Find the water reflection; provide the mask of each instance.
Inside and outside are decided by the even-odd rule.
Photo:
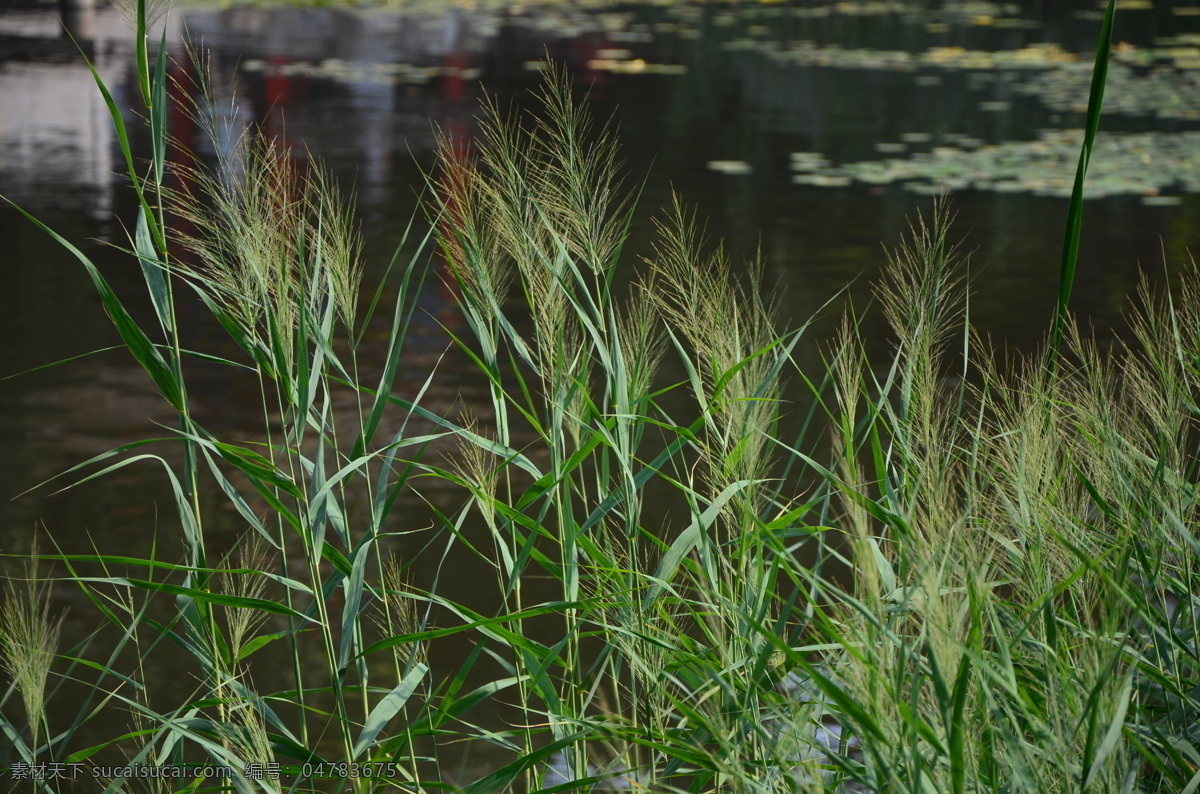
[[[616,114],[630,174],[647,182],[628,251],[647,252],[651,214],[678,189],[740,254],[762,247],[789,318],[803,321],[846,284],[860,306],[867,303],[869,278],[884,261],[880,244],[898,241],[908,214],[928,201],[904,188],[909,177],[850,179],[941,146],[1004,155],[1006,142],[1036,143],[1043,131],[1079,128],[1077,72],[1089,62],[1097,25],[1056,3],[825,3],[717,5],[561,4],[520,13],[490,4],[472,9],[433,1],[397,9],[184,9],[167,19],[176,46],[185,30],[212,52],[212,96],[221,134],[208,141],[186,113],[174,112],[170,128],[175,139],[210,163],[253,123],[299,155],[318,154],[357,195],[367,245],[368,281],[378,282],[415,207],[439,128],[468,147],[484,85],[503,102],[524,102],[546,59],[568,63],[599,117]],[[0,14],[0,189],[73,240],[123,243],[134,209],[122,180],[108,113],[81,59],[58,48],[20,49],[13,39],[61,39],[53,13],[33,11]],[[172,417],[125,353],[114,352],[0,384],[0,476],[11,496],[88,456],[150,434]],[[1052,310],[1066,201],[1025,191],[983,192],[968,178],[956,198],[960,231],[976,254],[974,320],[1017,347],[1038,342]],[[0,212],[5,284],[12,309],[0,315],[0,376],[116,342],[78,264],[7,208]],[[1159,269],[1164,245],[1169,266],[1181,262],[1200,219],[1192,177],[1153,184],[1174,206],[1146,205],[1140,192],[1088,202],[1076,306],[1102,326],[1114,322],[1140,266]],[[0,547],[25,551],[32,528],[41,521],[72,551],[88,551],[86,532],[138,547],[157,524],[170,537],[168,494],[149,490],[142,469],[51,498],[42,492],[0,505]],[[432,366],[440,367],[424,401],[436,413],[485,412],[485,386],[448,346],[463,322],[436,263],[419,298],[397,395],[416,396]],[[1121,16],[1118,33],[1131,60],[1119,69],[1114,108],[1147,86],[1195,82],[1184,51],[1163,62],[1156,51],[1200,29],[1200,19],[1163,4]],[[252,385],[197,364],[194,395],[201,424],[239,437],[256,433],[260,407]],[[129,84],[130,34],[120,13],[103,7],[94,16],[93,61],[122,106],[138,92]],[[1130,112],[1106,117],[1102,129],[1131,136],[1195,131],[1195,95],[1176,90],[1180,104],[1169,118]],[[135,305],[145,290],[131,260],[95,242],[84,246]],[[195,347],[220,354],[229,346],[193,305],[182,306],[183,320]],[[212,519],[213,535],[231,543],[246,527],[224,510]],[[382,360],[387,339],[381,329],[364,339],[364,359]],[[1008,181],[1046,179],[1037,160],[1027,158]],[[453,511],[460,496],[447,491],[424,494],[440,511]],[[881,322],[873,315],[864,326],[872,342],[881,343]],[[182,59],[171,67],[185,85],[190,77]],[[487,572],[464,569],[462,577],[490,582]],[[1178,158],[1164,169],[1179,177],[1186,165]],[[426,515],[416,503],[410,513],[416,526]],[[988,170],[988,164],[969,159],[962,168]],[[487,600],[487,589],[462,599]],[[812,346],[797,354],[816,360]]]

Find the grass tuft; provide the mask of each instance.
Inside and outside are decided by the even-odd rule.
[[[52,666],[57,659],[61,629],[62,616],[52,619],[49,581],[39,580],[36,567],[37,549],[30,554],[32,562],[21,585],[11,580],[7,583],[4,601],[0,603],[0,665],[10,678],[24,705],[26,722],[31,733],[30,747],[35,759],[40,748],[40,736],[48,731],[46,700]]]

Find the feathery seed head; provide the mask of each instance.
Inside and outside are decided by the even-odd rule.
[[[306,163],[254,125],[237,131],[228,129],[229,117],[218,113],[213,102],[190,109],[194,119],[214,142],[220,141],[216,171],[199,164],[175,166],[183,187],[168,194],[172,211],[193,230],[178,233],[176,238],[192,256],[182,271],[209,293],[252,342],[273,355],[280,350],[285,360],[278,363],[290,369],[298,341],[294,336],[306,316],[312,334],[328,301],[347,328],[353,327],[362,275],[362,239],[353,217],[353,203],[339,189],[330,171],[310,158]],[[199,89],[206,98],[211,92],[211,80],[200,63]]]
[[[11,579],[7,584],[4,600],[0,605],[0,665],[11,678],[22,699],[33,735],[35,748],[40,730],[45,721],[45,694],[51,667],[56,655],[62,619],[52,620],[50,613],[51,603],[48,583],[39,581],[35,567],[31,567],[21,589]],[[36,547],[32,554],[36,558]]]

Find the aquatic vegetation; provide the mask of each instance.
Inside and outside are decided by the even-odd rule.
[[[752,50],[785,64],[852,69],[874,69],[890,71],[909,72],[921,69],[962,70],[993,70],[1032,71],[1048,69],[1057,64],[1078,62],[1078,56],[1064,51],[1054,43],[1032,44],[1021,49],[996,51],[968,50],[959,46],[937,46],[921,52],[905,50],[888,50],[820,45],[814,41],[766,42],[743,38],[726,41],[722,46],[729,50]]]
[[[1173,64],[1136,69],[1124,64],[1114,64],[1109,73],[1108,98],[1112,105],[1106,109],[1112,113],[1133,116],[1150,116],[1163,119],[1200,120],[1200,50],[1190,49],[1184,61],[1178,53],[1173,55]],[[1086,95],[1085,88],[1091,72],[1082,64],[1074,67],[1066,66],[1049,70],[1014,85],[1013,90],[1020,94],[1033,96],[1049,108],[1061,111],[1081,111],[1080,97]]]
[[[731,175],[742,175],[752,173],[753,170],[751,165],[745,161],[729,160],[708,161],[707,166],[709,170]]]
[[[850,305],[816,372],[797,363],[811,329],[782,330],[761,258],[738,266],[679,199],[661,209],[639,274],[623,280],[636,189],[626,184],[611,128],[594,122],[560,70],[548,70],[536,113],[516,118],[488,103],[474,151],[445,134],[425,192],[430,239],[464,322],[450,333],[487,390],[486,414],[469,419],[434,412],[424,400],[440,375],[429,371],[417,395],[393,395],[428,248],[403,267],[383,346],[367,353],[379,298],[359,297],[361,248],[349,201],[320,167],[304,169],[257,129],[215,163],[175,166],[186,187],[167,188],[165,51],[152,63],[143,46],[140,65],[151,147],[149,168],[138,167],[127,135],[120,136],[139,210],[128,247],[148,286],[152,313],[139,325],[92,261],[60,237],[93,282],[122,340],[178,417],[170,437],[127,445],[69,469],[76,482],[148,462],[170,482],[180,559],[136,558],[106,547],[90,555],[54,554],[55,582],[77,589],[117,647],[104,657],[90,636],[61,651],[40,587],[12,588],[1,611],[5,661],[25,702],[25,722],[0,703],[6,761],[89,765],[118,756],[107,790],[134,790],[133,767],[220,764],[220,781],[189,783],[178,791],[560,791],[623,787],[703,792],[1182,791],[1200,781],[1197,527],[1200,522],[1200,272],[1166,297],[1140,290],[1127,345],[1101,350],[1065,312],[1078,251],[1085,171],[1100,172],[1097,76],[1071,200],[1058,313],[1046,356],[1006,362],[971,330],[965,261],[943,201],[892,247],[875,297],[894,341],[889,351],[865,350],[861,313]],[[261,437],[233,440],[199,423],[187,379],[197,358],[255,386],[264,407]],[[143,663],[172,644],[198,689],[181,702],[160,703]],[[445,582],[452,553],[494,576],[494,597],[482,607],[460,603]],[[183,296],[230,337],[224,353],[190,350],[177,323]],[[53,683],[76,679],[90,693],[69,726],[46,724]],[[215,504],[228,504],[248,530],[234,550],[218,553],[205,529]],[[417,526],[401,500],[424,492],[431,482],[454,499],[429,499],[434,526]],[[100,744],[80,745],[79,726],[113,727],[116,706],[135,715]],[[836,179],[821,153],[795,152],[798,175]],[[502,760],[483,769],[461,765],[459,747],[490,746]],[[789,383],[805,391],[803,428],[786,433],[780,417],[798,406]],[[468,655],[447,667],[439,643],[468,638]],[[488,723],[481,712],[504,704],[514,718]],[[742,171],[742,161],[714,161],[726,174]],[[44,778],[38,792],[68,790]]]
[[[424,85],[448,72],[447,67],[397,63],[384,63],[327,59],[313,63],[300,61],[277,65],[254,59],[248,59],[241,64],[241,69],[247,73],[264,72],[270,76],[303,76],[339,82],[384,85]],[[481,73],[479,69],[460,69],[454,73],[463,80],[477,80]]]
[[[792,156],[790,166],[797,184],[840,186],[855,181],[868,184],[905,183],[905,187],[919,191],[927,188],[951,191],[969,189],[1002,192],[1026,192],[1045,196],[1070,197],[1074,179],[1082,130],[1043,130],[1035,141],[1012,141],[991,145],[960,137],[939,141],[958,145],[934,145],[929,151],[914,153],[910,157],[863,161],[835,165],[822,158]],[[1200,132],[1173,133],[1105,133],[1096,138],[1095,161],[1084,189],[1086,199],[1120,195],[1136,195],[1154,199],[1164,192],[1200,193]],[[882,153],[892,153],[905,144],[883,142],[875,147]]]

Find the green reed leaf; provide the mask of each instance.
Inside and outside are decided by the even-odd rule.
[[[376,740],[379,735],[391,720],[399,713],[428,672],[428,666],[422,663],[417,663],[405,675],[401,681],[371,710],[355,743],[353,750],[353,759],[359,759]]]
[[[100,297],[105,310],[128,350],[151,377],[161,393],[173,407],[180,411],[185,410],[182,390],[174,372],[162,357],[158,350],[128,313],[97,268],[83,252],[7,198],[0,197],[51,237],[74,256],[84,267]]]
[[[1057,308],[1053,324],[1051,345],[1048,350],[1047,366],[1051,367],[1060,347],[1076,270],[1081,233],[1083,202],[1083,187],[1098,127],[1106,82],[1111,46],[1116,0],[1108,0],[1101,27],[1088,103],[1085,125],[1085,132],[1068,209],[1068,217],[1065,232],[1061,266]]]

